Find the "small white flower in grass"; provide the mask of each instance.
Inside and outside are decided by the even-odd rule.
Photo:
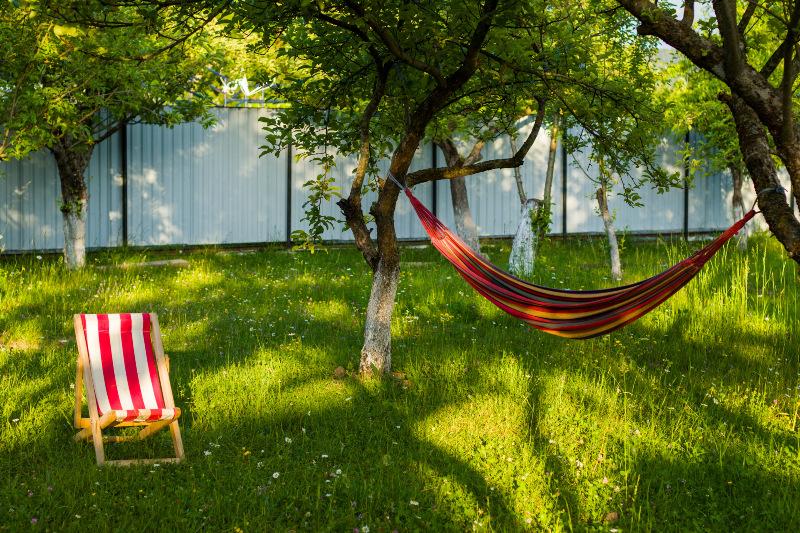
[[[333,496],[331,494],[331,493],[325,493],[327,494],[324,496],[329,497]]]
[[[420,503],[414,500],[410,500],[410,502],[409,502],[411,506],[418,506],[419,504]]]
[[[340,475],[342,474],[342,470],[341,469],[337,469],[335,473],[337,474],[335,475]]]
[[[279,472],[274,472],[272,475],[273,478],[275,479],[279,478],[280,474]]]
[[[41,255],[37,255],[36,258],[38,260],[42,260],[42,256]]]
[[[321,458],[323,458],[324,459],[330,457],[326,454],[321,454]]]
[[[362,533],[369,533],[370,530],[368,526],[367,525],[363,525],[361,529]]]
[[[289,437],[285,437],[285,442],[289,444],[293,443],[292,442],[292,439]]]
[[[208,450],[205,450],[204,453],[205,456],[208,456],[212,455],[212,452]]]
[[[259,469],[263,467],[263,462],[259,461],[258,463],[257,461],[257,468],[259,468]]]
[[[581,461],[576,459],[576,467],[578,468],[582,468],[584,465]]]

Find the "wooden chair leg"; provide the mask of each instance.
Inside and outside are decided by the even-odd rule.
[[[75,434],[74,439],[77,442],[84,440],[91,439],[92,437],[92,432],[91,428],[84,428],[79,431],[79,432]]]
[[[96,458],[98,466],[102,466],[105,462],[105,459],[103,443],[103,439],[99,422],[96,418],[91,421],[91,431],[94,443]]]
[[[180,461],[184,459],[184,451],[179,427],[177,419],[170,424],[170,430],[173,442],[176,458]]]

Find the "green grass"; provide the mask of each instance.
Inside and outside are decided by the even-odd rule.
[[[66,272],[55,259],[7,258],[0,269],[0,530],[120,530],[306,531],[524,530],[635,530],[800,531],[800,382],[797,273],[774,241],[759,237],[746,255],[729,246],[684,290],[642,320],[612,335],[587,341],[569,341],[545,335],[520,324],[477,296],[431,248],[406,248],[393,329],[393,365],[406,379],[358,380],[356,371],[370,277],[357,252],[343,248],[313,255],[271,251],[243,254],[210,250],[185,255],[191,268]],[[164,333],[188,459],[184,465],[97,469],[91,445],[73,443],[71,426],[75,355],[71,316],[75,312],[139,311],[158,311]],[[557,287],[594,288],[610,285],[602,241],[573,239],[545,244],[539,258],[537,280]],[[623,256],[627,282],[652,275],[700,244],[627,241]],[[169,435],[164,433],[144,443],[107,445],[108,458],[169,454]],[[144,259],[154,253],[135,252],[91,255],[92,265]],[[485,251],[501,265],[508,256],[508,243],[493,243]],[[339,364],[351,372],[339,382],[331,375]]]

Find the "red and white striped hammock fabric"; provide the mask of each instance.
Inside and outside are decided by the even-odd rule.
[[[502,310],[542,331],[566,338],[585,339],[609,333],[640,318],[673,295],[691,280],[711,257],[758,212],[751,209],[747,214],[705,247],[662,273],[639,282],[615,288],[584,291],[553,289],[529,283],[501,270],[471,249],[416,198],[408,188],[403,188],[431,240],[432,244],[455,268],[460,275],[480,294]]]
[[[85,314],[81,316],[88,352],[92,378],[99,416],[113,411],[117,420],[139,422],[175,419],[176,409],[166,408],[162,394],[150,333],[151,323],[149,314]]]

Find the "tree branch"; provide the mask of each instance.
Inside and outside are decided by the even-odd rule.
[[[391,33],[364,10],[362,6],[356,2],[352,1],[346,1],[345,4],[358,16],[362,18],[384,44],[388,48],[389,52],[402,62],[416,69],[428,74],[436,80],[437,84],[441,86],[445,85],[446,81],[441,72],[435,67],[412,57],[405,52]]]
[[[353,233],[356,245],[373,271],[377,269],[379,258],[378,249],[372,239],[363,214],[361,192],[371,156],[371,149],[370,128],[371,122],[384,96],[391,63],[382,64],[378,62],[376,66],[378,75],[376,79],[372,94],[359,122],[360,139],[361,143],[358,162],[348,198],[341,198],[337,203],[344,215],[347,223]]]
[[[681,24],[689,28],[693,25],[695,13],[694,8],[694,0],[685,0],[684,7],[683,15],[681,20]]]
[[[758,5],[756,0],[748,0],[747,6],[738,24],[738,30],[739,34],[743,36],[746,31],[750,21]]]
[[[712,0],[712,4],[716,15],[718,27],[722,38],[724,51],[723,60],[725,67],[725,73],[728,78],[737,78],[743,70],[745,63],[741,38],[738,28],[736,18],[736,6],[735,1],[729,0]]]
[[[783,142],[789,142],[794,133],[793,128],[793,107],[792,102],[794,81],[797,74],[795,68],[795,64],[793,60],[794,49],[800,35],[800,0],[795,0],[789,23],[785,40],[783,60],[784,68],[781,83],[781,96],[783,107],[783,121],[781,135]]]
[[[406,176],[406,184],[411,187],[426,182],[443,179],[450,179],[472,175],[493,169],[517,167],[523,164],[525,157],[538,136],[545,115],[545,99],[537,98],[539,104],[535,121],[531,131],[525,141],[510,158],[494,159],[457,167],[437,168],[429,168],[411,173]]]

